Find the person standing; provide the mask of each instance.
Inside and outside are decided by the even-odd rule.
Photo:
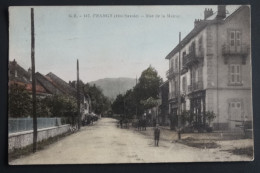
[[[160,132],[159,124],[157,124],[154,130],[154,136],[155,146],[159,146]]]

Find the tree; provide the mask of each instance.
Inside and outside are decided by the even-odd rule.
[[[158,74],[156,70],[151,66],[150,66],[145,70],[143,71],[139,79],[139,82],[134,89],[134,92],[136,92],[136,96],[140,97],[139,98],[139,100],[145,100],[149,98],[150,97],[152,97],[156,99],[159,97],[159,87],[162,82],[162,80],[160,76],[158,76]]]
[[[9,114],[7,114],[11,117],[26,117],[31,116],[32,112],[32,100],[30,96],[30,93],[26,90],[25,85],[11,84],[9,88]]]
[[[158,99],[159,97],[159,87],[162,82],[163,82],[161,77],[160,77],[155,69],[151,66],[150,66],[145,70],[143,71],[139,79],[139,80],[138,84],[134,87],[134,94],[136,98],[137,105],[139,116],[144,112],[144,108],[145,109],[143,104],[140,104],[142,100],[146,100],[149,98]]]
[[[117,95],[117,96],[115,100],[112,104],[112,109],[114,113],[119,114],[123,114],[124,112],[124,96],[121,94]]]
[[[89,95],[91,100],[91,104],[92,111],[96,113],[97,114],[104,114],[110,110],[111,104],[108,98],[105,96],[104,95],[101,89],[94,84],[95,85],[91,85],[87,83],[87,84],[84,85],[84,93],[85,95]]]
[[[143,71],[139,79],[139,81],[137,85],[132,89],[128,90],[124,95],[121,94],[117,96],[116,100],[114,101],[112,105],[112,109],[114,113],[121,114],[126,113],[124,114],[130,118],[137,113],[140,116],[144,111],[147,107],[150,102],[155,101],[159,98],[159,87],[162,82],[162,80],[155,69],[153,67],[149,66],[146,70]]]

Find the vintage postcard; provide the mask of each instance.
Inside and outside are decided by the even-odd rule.
[[[9,93],[8,130],[8,153],[10,165],[56,164],[94,164],[129,163],[196,162],[254,161],[253,113],[252,108],[251,27],[251,7],[247,5],[188,5],[172,6],[35,6],[9,7],[9,76],[8,89]]]

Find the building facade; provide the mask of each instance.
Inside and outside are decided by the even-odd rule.
[[[205,113],[212,110],[216,116],[212,123],[214,130],[239,130],[238,123],[252,120],[252,99],[251,95],[252,91],[251,70],[251,51],[250,47],[251,41],[250,24],[250,8],[247,6],[241,6],[232,13],[227,13],[226,6],[219,4],[217,12],[214,13],[212,9],[205,9],[204,14],[204,19],[199,20],[195,20],[193,29],[166,57],[169,61],[169,69],[166,73],[169,83],[169,113],[171,117],[176,120],[178,109],[181,111],[188,110],[193,114],[193,121],[199,124],[205,124]],[[178,107],[178,98],[179,94],[181,103]],[[175,120],[173,125],[177,125]]]

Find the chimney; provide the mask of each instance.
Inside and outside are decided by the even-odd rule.
[[[222,19],[226,17],[226,6],[224,5],[218,5],[217,18],[218,19]]]
[[[204,20],[205,20],[209,17],[213,15],[213,10],[211,9],[205,8],[204,13]]]
[[[194,23],[194,27],[196,27],[203,21],[200,19],[195,19]]]
[[[29,81],[32,81],[32,69],[30,68],[28,69],[29,77]]]

